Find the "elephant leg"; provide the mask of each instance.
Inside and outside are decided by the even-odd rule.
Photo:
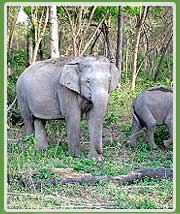
[[[169,147],[167,146],[173,143],[173,124],[172,120],[170,121],[165,122],[165,124],[168,128],[170,136],[170,139],[166,140],[163,141],[165,147]]]
[[[47,137],[45,127],[45,121],[44,121],[40,119],[35,119],[34,123],[35,131],[35,136],[37,143],[36,141],[35,147],[36,149],[45,150],[49,147],[48,143],[47,142]]]
[[[68,139],[68,153],[74,155],[74,157],[79,157],[81,154],[79,150],[79,144],[80,128],[80,123],[81,113],[79,112],[77,113],[76,111],[76,114],[72,115],[68,115],[66,118],[67,133]]]
[[[28,135],[32,135],[34,131],[33,121],[33,117],[32,114],[29,109],[27,105],[24,104],[23,106],[22,103],[26,103],[27,102],[23,99],[24,100],[21,100],[22,98],[23,97],[19,98],[18,103],[19,109],[20,107],[21,114],[24,120],[25,130],[25,134]]]
[[[154,137],[154,131],[155,125],[151,126],[148,126],[147,129],[147,137],[146,138],[148,142],[152,147],[153,149],[157,149],[157,145],[155,144]]]
[[[132,125],[131,134],[129,138],[128,143],[129,145],[133,145],[136,144],[136,140],[137,140],[138,133],[142,128],[143,126],[139,123],[141,122],[137,121],[134,117],[132,123]]]
[[[33,123],[33,119],[31,118],[24,118],[25,129],[26,131],[26,135],[32,135],[34,131]]]
[[[147,133],[146,138],[147,142],[151,145],[153,149],[157,149],[158,146],[155,144],[154,137],[154,129],[156,125],[156,121],[151,112],[148,108],[145,108],[144,111],[142,111],[140,116],[142,121],[143,121],[147,128]]]

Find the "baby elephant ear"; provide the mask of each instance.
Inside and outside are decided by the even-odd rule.
[[[79,67],[77,62],[71,62],[67,64],[66,64],[63,69],[61,73],[59,83],[72,90],[75,91],[80,94],[80,78]]]

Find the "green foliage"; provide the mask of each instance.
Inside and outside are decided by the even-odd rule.
[[[10,28],[12,23],[17,15],[19,10],[19,6],[11,6],[9,7],[8,20],[8,34],[10,32]]]
[[[116,6],[98,6],[96,9],[94,18],[97,22],[98,21],[105,17],[110,17],[117,18],[118,14],[118,7]]]
[[[35,144],[33,143],[35,143],[35,138],[33,134],[32,135],[28,135],[24,137],[24,142],[31,143]]]
[[[18,69],[14,70],[10,76],[8,77],[7,86],[7,102],[8,106],[11,105],[14,100],[16,96],[16,83],[19,76],[22,72],[24,69],[24,67],[19,67]],[[8,111],[8,124],[11,125],[21,124],[23,122],[20,113],[19,109],[17,107],[17,102],[12,109],[9,113]]]
[[[162,141],[168,139],[169,138],[169,134],[168,130],[166,126],[156,126],[155,133],[155,140],[157,144],[162,145]]]
[[[155,16],[158,17],[159,17],[159,16],[161,12],[162,10],[163,12],[164,7],[160,6],[155,6],[157,7],[150,7],[150,9]]]
[[[63,7],[61,6],[59,7],[58,5],[57,10],[57,15],[61,16],[61,17],[65,15],[65,13]]]
[[[110,113],[112,114],[110,114],[105,117],[105,121],[107,125],[109,125],[113,123],[116,123],[118,119],[118,117],[119,117],[117,113],[113,112]]]
[[[99,162],[83,156],[79,158],[75,158],[66,155],[67,147],[63,143],[59,145],[50,143],[50,149],[46,151],[36,151],[33,146],[33,136],[28,136],[26,139],[25,145],[21,140],[20,136],[16,135],[16,131],[13,130],[8,133],[11,137],[8,141],[8,167],[9,191],[14,192],[21,196],[21,192],[28,194],[27,198],[18,197],[15,204],[13,198],[9,197],[9,207],[14,208],[21,208],[25,206],[27,208],[40,208],[44,207],[56,208],[63,207],[69,208],[73,206],[76,208],[81,205],[85,208],[90,208],[98,206],[109,208],[133,209],[172,208],[172,201],[168,204],[163,203],[166,197],[172,197],[172,181],[165,179],[160,180],[156,179],[144,179],[144,180],[127,186],[123,184],[118,185],[111,183],[98,182],[96,185],[90,185],[86,184],[82,185],[78,184],[70,184],[64,185],[58,182],[55,186],[51,185],[42,185],[40,190],[35,190],[33,186],[28,188],[22,187],[21,178],[18,174],[19,171],[28,170],[34,170],[38,172],[34,179],[47,179],[55,177],[51,173],[51,168],[72,168],[74,172],[86,173],[90,173],[93,175],[120,175],[127,174],[130,169],[141,167],[167,167],[171,168],[173,166],[172,157],[172,148],[169,148],[168,153],[164,148],[159,148],[155,151],[150,148],[148,144],[144,143],[142,139],[135,148],[126,147],[123,143],[122,138],[119,139],[121,146],[119,147],[109,148],[109,145],[104,146],[104,150],[105,162]],[[128,129],[125,125],[121,130],[122,133]],[[14,135],[17,139],[16,143],[12,143],[13,137]],[[38,198],[39,202],[37,205],[33,197]],[[57,179],[61,178],[56,175]],[[30,200],[32,204],[28,204]],[[87,202],[86,197],[88,197]]]
[[[80,160],[75,161],[73,165],[72,166],[73,170],[79,172],[90,172],[96,175],[98,175],[96,174],[100,171],[99,170],[98,168],[97,170],[96,161],[90,159],[85,157],[81,157],[81,158],[78,159]]]
[[[125,12],[126,12],[130,15],[132,16],[135,15],[139,15],[141,6],[124,6],[123,8]]]
[[[25,13],[26,14],[30,17],[31,15],[31,6],[23,6],[23,10]]]
[[[16,95],[16,83],[19,76],[22,72],[24,70],[19,69],[15,71],[8,77],[7,89],[8,93],[8,105],[12,103]]]
[[[121,129],[120,130],[125,133],[129,135],[131,129],[131,125],[129,124],[128,124],[125,123],[121,125]]]
[[[41,179],[47,179],[52,177],[51,173],[49,168],[45,167],[41,168],[39,171],[39,175],[37,176]]]
[[[27,53],[24,49],[17,50],[11,49],[9,47],[7,54],[8,63],[8,67],[15,69],[19,69],[21,67],[26,65]]]
[[[27,52],[23,49],[16,50],[12,49],[9,48],[7,53],[8,63],[8,68],[9,66],[12,70],[11,74],[12,75],[8,76],[7,88],[8,96],[7,95],[8,101],[7,99],[8,106],[12,103],[16,96],[16,83],[18,78],[25,68],[27,56]],[[11,112],[9,112],[8,119],[8,123],[11,124],[21,123],[22,121],[22,119],[20,115],[19,109],[15,108],[12,108]]]

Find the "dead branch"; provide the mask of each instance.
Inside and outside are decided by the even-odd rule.
[[[84,55],[84,54],[89,47],[91,43],[96,35],[97,32],[101,26],[105,18],[104,17],[98,25],[96,29],[93,34],[89,40],[86,44],[84,48],[80,54],[81,56]]]
[[[85,174],[85,176],[77,177],[67,177],[63,177],[59,179],[55,178],[55,177],[51,179],[34,179],[36,178],[30,179],[22,178],[22,182],[23,186],[28,187],[33,186],[37,189],[38,189],[43,185],[55,185],[59,183],[64,184],[70,184],[81,183],[79,184],[85,183],[90,184],[94,184],[100,181],[103,182],[107,183],[108,182],[112,182],[118,184],[127,183],[125,184],[130,184],[136,181],[136,182],[141,180],[145,177],[152,178],[158,178],[158,179],[162,178],[166,179],[169,178],[173,178],[173,169],[167,168],[136,168],[138,169],[133,169],[129,171],[127,175],[113,176],[90,176]]]

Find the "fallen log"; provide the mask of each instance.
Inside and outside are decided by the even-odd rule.
[[[90,184],[94,184],[100,181],[106,183],[111,181],[112,182],[118,184],[122,183],[126,183],[128,184],[142,180],[144,177],[153,178],[165,178],[165,179],[169,178],[173,178],[173,169],[165,168],[136,168],[138,169],[133,169],[129,171],[127,175],[113,176],[97,176],[87,175],[79,177],[69,177],[56,178],[48,179],[38,179],[34,178],[30,179],[23,178],[22,181],[24,187],[34,186],[35,189],[39,189],[43,184],[48,185],[56,185],[57,183],[66,184],[70,184],[81,183],[79,184],[85,183]]]

